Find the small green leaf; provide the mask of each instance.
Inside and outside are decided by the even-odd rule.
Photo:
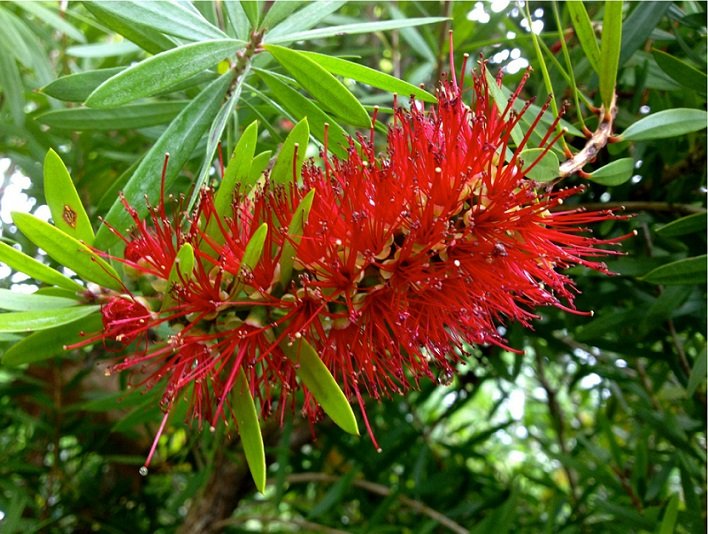
[[[242,368],[238,374],[234,389],[233,409],[246,460],[257,489],[262,493],[265,491],[266,479],[266,464],[263,440],[256,408],[253,397],[250,392],[249,384]]]
[[[136,1],[104,1],[90,2],[102,9],[126,20],[132,20],[159,32],[193,41],[202,41],[210,39],[218,39],[228,37],[221,30],[209,22],[197,11],[179,2],[147,2],[134,0]]]
[[[270,175],[271,181],[275,184],[281,184],[296,183],[299,179],[302,165],[304,161],[309,138],[309,126],[307,118],[304,118],[295,125],[284,142]]]
[[[94,240],[94,233],[89,219],[67,169],[59,155],[51,148],[45,156],[44,165],[44,188],[45,198],[50,209],[55,226],[66,234],[90,246]]]
[[[101,306],[95,305],[89,306],[80,306],[47,310],[12,312],[0,314],[0,332],[27,332],[39,330],[44,330],[67,324],[83,318],[99,310]]]
[[[644,117],[630,126],[621,134],[620,138],[625,141],[641,141],[676,137],[706,128],[708,118],[708,114],[705,110],[686,108],[675,108],[658,112]]]
[[[254,29],[258,27],[261,9],[261,0],[240,0],[239,4],[240,3],[250,23],[250,27]]]
[[[624,21],[622,31],[622,44],[620,56],[620,67],[632,56],[632,54],[643,45],[657,27],[659,22],[663,17],[671,3],[662,1],[641,1],[643,2],[632,2],[634,9]]]
[[[640,280],[656,284],[669,285],[681,285],[706,284],[707,269],[706,266],[707,255],[687,258],[666,264],[654,269],[638,279]]]
[[[98,314],[91,314],[87,317],[83,316],[73,322],[56,327],[38,331],[26,337],[9,348],[2,357],[2,364],[6,366],[15,366],[42,361],[65,352],[64,346],[81,341],[83,334],[101,331],[103,327],[102,316]]]
[[[605,109],[609,110],[611,104],[614,97],[617,76],[619,64],[619,57],[621,48],[622,26],[622,12],[623,4],[622,0],[606,0],[605,4],[600,55],[599,72],[598,71],[601,98]]]
[[[309,40],[341,35],[350,35],[364,33],[370,33],[443,22],[450,19],[444,17],[423,17],[372,22],[368,22],[326,27],[312,30],[289,33],[276,33],[275,29],[271,32],[266,34],[264,42],[271,44],[283,44],[298,41]]]
[[[420,100],[433,103],[437,102],[435,96],[416,86],[387,74],[363,65],[339,58],[319,53],[302,51],[301,53],[316,62],[330,73],[361,82],[406,97],[413,95]]]
[[[348,142],[349,137],[344,129],[333,119],[310,100],[284,83],[276,77],[265,71],[259,71],[258,76],[265,82],[273,96],[295,120],[301,120],[307,118],[313,136],[324,144],[325,124],[329,124],[328,135],[328,150],[339,157],[346,158]]]
[[[191,244],[185,242],[179,249],[176,255],[168,277],[168,291],[165,293],[161,308],[161,310],[166,310],[173,306],[176,302],[171,294],[172,288],[178,285],[182,285],[191,278],[192,272],[194,268],[195,258],[194,250]]]
[[[275,0],[270,6],[260,26],[266,29],[273,28],[283,20],[288,18],[292,13],[308,3],[307,1],[299,0]]]
[[[613,186],[620,185],[628,181],[634,173],[634,163],[633,158],[623,158],[612,162],[590,173],[589,179],[596,183],[607,186]]]
[[[91,93],[86,101],[86,106],[101,108],[116,107],[136,99],[151,96],[187,79],[216,64],[235,53],[243,43],[234,39],[224,39],[188,44],[160,53],[126,69],[104,82]]]
[[[676,237],[698,232],[705,234],[706,224],[706,212],[702,213],[697,213],[680,218],[664,225],[656,229],[656,233],[664,237]]]
[[[188,104],[187,100],[128,105],[113,109],[75,108],[53,110],[37,115],[34,119],[53,128],[73,130],[98,130],[135,129],[167,123],[171,120]]]
[[[281,350],[297,365],[296,370],[297,376],[312,394],[323,409],[338,426],[350,434],[359,435],[356,418],[348,401],[337,383],[312,346],[302,338],[291,343],[285,341],[281,343]]]
[[[525,149],[518,155],[525,163],[522,174],[538,182],[545,182],[553,180],[560,176],[560,166],[558,158],[555,154],[549,150],[542,148]],[[539,158],[542,158],[537,162],[535,161]],[[531,165],[533,166],[528,170]]]
[[[672,534],[675,532],[676,522],[678,514],[679,498],[679,494],[674,494],[666,507],[661,524],[660,523],[658,534]]]
[[[96,255],[89,247],[50,224],[26,213],[13,212],[12,217],[14,222],[23,234],[35,244],[45,250],[50,257],[72,270],[85,280],[94,282],[104,287],[119,290],[123,290],[118,275],[112,266]]]
[[[694,394],[699,385],[706,380],[706,375],[708,368],[708,359],[705,345],[697,356],[690,374],[686,388],[686,395],[690,397]]]
[[[260,179],[269,163],[272,155],[272,151],[268,150],[269,151],[264,151],[255,156],[253,159],[250,171],[248,177],[248,183],[254,184]]]
[[[140,216],[147,214],[146,196],[153,205],[157,204],[160,188],[160,173],[166,152],[171,154],[165,178],[165,184],[168,188],[175,179],[220,108],[224,96],[233,78],[233,73],[229,72],[208,85],[171,123],[145,156],[125,186],[124,195],[127,202],[135,208]],[[116,228],[124,230],[131,225],[132,219],[125,211],[121,200],[116,198],[106,217],[106,222]],[[107,248],[118,239],[102,224],[96,235],[96,245]]]
[[[315,194],[315,189],[311,189],[303,198],[298,205],[294,213],[288,228],[288,236],[283,245],[280,258],[280,283],[281,287],[286,288],[290,282],[292,274],[295,252],[295,248],[302,238],[303,230],[308,218],[312,205]]]
[[[232,30],[232,33],[239,39],[245,40],[249,38],[250,23],[246,14],[240,2],[236,1],[227,1],[222,4],[225,12],[228,24]]]
[[[291,42],[290,35],[296,32],[300,32],[313,27],[342,6],[346,4],[346,0],[324,0],[316,2],[311,2],[302,9],[291,15],[271,29],[266,34],[265,38],[266,42]],[[272,40],[279,37],[281,41]]]
[[[705,94],[708,83],[708,78],[705,74],[686,62],[660,50],[652,49],[652,55],[661,69],[676,82],[685,87]]]
[[[76,41],[81,42],[85,42],[85,38],[82,32],[65,20],[65,18],[56,13],[52,10],[45,7],[40,2],[32,2],[16,1],[15,4],[36,17],[43,22]]]
[[[264,245],[268,232],[268,223],[262,223],[255,232],[254,232],[246,246],[241,260],[240,267],[241,270],[246,269],[251,270],[256,266],[262,255]]]
[[[85,71],[60,77],[38,90],[39,91],[54,98],[65,101],[76,102],[83,102],[91,93],[96,88],[103,82],[126,69],[123,67],[111,68]]]
[[[570,15],[574,30],[583,51],[594,71],[599,74],[600,70],[600,49],[597,42],[590,18],[585,8],[584,3],[580,0],[570,0],[565,5]]]
[[[79,305],[79,301],[74,299],[36,294],[29,294],[0,288],[0,309],[12,311],[31,311],[53,309],[64,308]]]
[[[73,291],[80,291],[84,289],[81,285],[55,270],[43,264],[35,259],[0,241],[0,260],[16,271],[24,273],[36,280],[61,287]]]
[[[338,80],[317,63],[305,55],[295,50],[273,45],[267,45],[263,47],[270,52],[282,66],[286,68],[297,81],[304,88],[328,110],[353,125],[363,127],[369,127],[371,123],[370,117],[356,97]]]

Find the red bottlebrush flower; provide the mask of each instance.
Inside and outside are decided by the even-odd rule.
[[[117,296],[111,298],[101,307],[102,320],[104,328],[104,337],[116,339],[115,340],[126,345],[131,343],[138,336],[146,331],[146,326],[151,322],[151,316],[149,311],[141,304],[132,298],[127,298],[123,296]]]

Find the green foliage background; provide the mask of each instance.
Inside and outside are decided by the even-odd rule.
[[[455,56],[484,54],[493,73],[522,57],[536,70],[522,94],[541,102],[552,92],[556,108],[568,100],[566,119],[577,131],[599,125],[594,109],[617,93],[616,139],[584,169],[592,178],[571,177],[566,183],[589,185],[577,202],[590,208],[626,206],[633,218],[596,227],[599,236],[616,236],[636,229],[636,237],[622,243],[627,254],[607,262],[617,275],[609,278],[577,268],[579,309],[595,311],[592,318],[545,309],[533,332],[511,325],[506,333],[512,346],[525,349],[522,357],[495,348],[471,347],[471,356],[456,378],[443,377],[408,396],[370,404],[368,413],[383,452],[377,453],[368,439],[348,436],[325,420],[313,432],[299,415],[264,425],[269,483],[264,495],[255,492],[237,438],[223,430],[199,432],[174,416],[148,477],[137,474],[161,417],[155,394],[124,392],[124,379],[103,377],[96,364],[109,356],[98,347],[88,352],[51,351],[38,364],[0,365],[0,527],[1,531],[86,532],[467,532],[705,532],[706,522],[706,217],[706,140],[702,125],[691,126],[683,109],[706,109],[706,4],[702,2],[565,3],[533,2],[528,6],[455,2],[327,2],[70,3],[64,12],[54,3],[6,2],[0,9],[0,151],[6,192],[17,172],[32,179],[24,194],[43,205],[42,162],[48,149],[55,148],[68,167],[96,229],[144,157],[161,159],[166,144],[185,161],[170,190],[187,193],[199,177],[208,178],[220,123],[225,154],[230,153],[245,126],[257,119],[260,124],[257,152],[276,151],[304,110],[310,110],[311,155],[317,152],[317,116],[355,133],[356,105],[331,106],[308,83],[264,52],[243,64],[244,79],[200,126],[196,117],[178,128],[173,118],[218,76],[218,53],[205,46],[210,59],[186,78],[149,95],[134,102],[81,104],[101,82],[130,64],[174,47],[220,37],[213,27],[246,41],[251,27],[265,28],[265,42],[348,59],[429,89],[448,64],[448,29],[454,28]],[[392,106],[392,94],[374,86],[390,82],[356,83],[344,76],[345,85],[367,109]],[[37,248],[3,217],[2,240],[36,256]],[[17,292],[28,283],[6,269],[0,285]],[[177,78],[196,64],[191,52],[169,72]],[[0,332],[0,354],[18,341],[20,334]],[[159,184],[159,165],[144,170],[139,179]],[[524,70],[505,75],[504,87],[514,89]],[[586,140],[570,134],[565,138],[574,153]],[[144,97],[145,79],[127,88]],[[628,158],[620,172],[606,164]],[[532,36],[528,17],[543,30]],[[652,126],[645,117],[662,111]],[[297,33],[343,25],[350,28]]]

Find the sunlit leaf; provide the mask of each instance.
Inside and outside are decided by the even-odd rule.
[[[55,270],[43,264],[35,259],[0,241],[0,261],[1,261],[16,271],[21,272],[39,281],[58,286],[73,291],[80,291],[84,289],[81,285]]]
[[[52,328],[70,323],[83,318],[99,310],[101,306],[95,305],[89,306],[80,306],[46,310],[0,313],[0,332],[28,332]]]
[[[36,294],[29,294],[0,288],[0,309],[12,311],[31,311],[64,308],[78,305],[80,302],[74,299]]]
[[[270,177],[272,182],[278,184],[284,184],[295,182],[299,179],[302,164],[304,160],[309,138],[309,127],[307,118],[304,118],[294,126],[282,146],[276,161],[271,172]]]
[[[307,221],[315,194],[315,189],[312,189],[303,197],[295,211],[288,227],[288,239],[284,242],[280,258],[280,283],[281,287],[286,288],[291,279],[294,261],[295,247],[301,240],[304,227]]]
[[[73,130],[104,130],[141,128],[165,123],[170,121],[187,105],[188,101],[171,101],[127,105],[114,109],[72,108],[48,111],[37,116],[36,120],[53,128]]]
[[[326,17],[333,13],[346,3],[346,0],[324,0],[317,2],[311,2],[302,9],[292,14],[267,32],[265,38],[265,42],[275,42],[286,43],[295,40],[289,38],[292,34],[306,30],[313,27]]]

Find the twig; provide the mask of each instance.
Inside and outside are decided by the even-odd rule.
[[[453,532],[457,534],[468,534],[469,530],[460,525],[448,517],[421,502],[402,495],[398,495],[399,501],[414,510],[433,519]],[[313,472],[309,473],[298,473],[287,476],[287,482],[292,483],[318,482],[327,483],[334,483],[339,481],[340,477],[335,476],[319,472]],[[365,480],[355,479],[352,483],[354,486],[365,490],[371,493],[385,497],[392,495],[394,491],[383,485]]]
[[[592,133],[585,146],[582,150],[561,164],[559,176],[563,178],[570,176],[577,173],[582,173],[582,168],[587,164],[595,159],[602,148],[606,146],[610,140],[612,133],[613,122],[617,112],[616,93],[613,97],[609,110],[604,109],[604,107],[600,109],[601,120],[596,130]]]

